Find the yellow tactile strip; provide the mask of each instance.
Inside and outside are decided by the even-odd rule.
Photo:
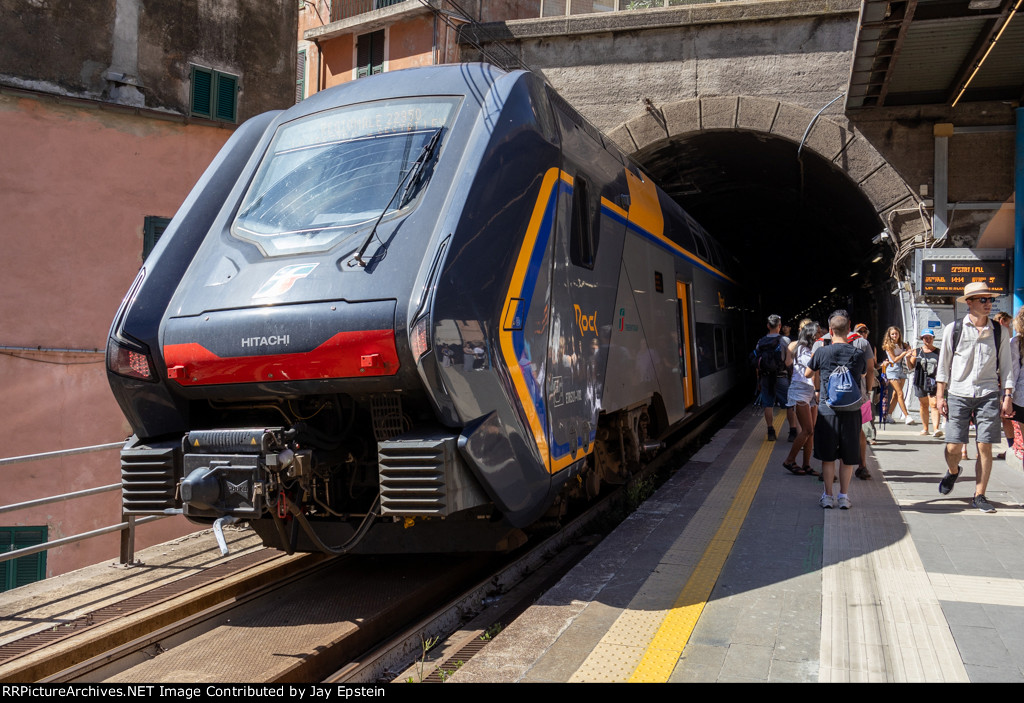
[[[572,677],[569,682],[663,682],[668,680],[704,608],[743,523],[775,444],[765,441],[758,424],[696,514],[627,607]],[[775,419],[776,433],[781,430],[785,415],[779,412]],[[686,582],[681,592],[678,585],[684,577]]]

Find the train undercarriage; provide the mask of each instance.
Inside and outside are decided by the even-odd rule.
[[[181,513],[193,522],[214,525],[219,537],[222,525],[247,520],[267,545],[287,551],[320,551],[330,553],[386,553],[452,551],[508,551],[526,542],[527,532],[507,523],[459,452],[459,433],[430,421],[427,410],[397,394],[379,394],[361,398],[338,395],[237,403],[207,401],[198,416],[204,429],[191,430],[179,439],[144,443],[132,438],[121,456],[125,514]],[[661,444],[651,436],[652,418],[646,403],[600,418],[593,450],[569,470],[574,478],[567,481],[538,525],[552,525],[565,516],[573,502],[594,500],[603,485],[623,484]]]

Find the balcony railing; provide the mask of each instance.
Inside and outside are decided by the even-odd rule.
[[[541,0],[541,16],[546,17],[648,9],[686,5],[720,2],[724,0]]]
[[[336,0],[332,3],[331,18],[331,22],[338,21],[400,3],[407,0]]]
[[[625,11],[640,10],[687,5],[726,2],[730,0],[541,0],[529,16],[536,12],[539,7],[539,17],[547,17]],[[408,1],[406,0],[334,0],[331,12],[331,22],[337,21]],[[531,19],[521,15],[518,19]],[[483,21],[489,21],[485,15]]]

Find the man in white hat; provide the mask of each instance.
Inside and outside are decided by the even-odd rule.
[[[989,317],[995,294],[984,281],[967,284],[959,301],[968,304],[968,316],[945,327],[936,379],[937,383],[936,402],[939,412],[947,417],[945,455],[947,471],[939,486],[940,494],[949,494],[961,471],[958,463],[963,445],[968,442],[968,431],[972,420],[977,428],[976,486],[972,506],[986,513],[996,512],[985,496],[992,466],[992,445],[1002,441],[1001,417],[1012,416],[1013,380],[1010,373],[1010,355],[1007,337]]]

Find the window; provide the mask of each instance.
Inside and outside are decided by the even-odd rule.
[[[237,98],[239,78],[233,75],[193,65],[191,77],[191,99],[190,114],[211,119],[233,123],[237,121]]]
[[[305,49],[299,51],[297,55],[296,76],[296,84],[295,103],[301,102],[305,96],[306,68],[307,53]]]
[[[144,222],[144,237],[143,260],[147,258],[169,224],[171,220],[167,218],[155,216],[146,216]]]
[[[596,200],[587,181],[581,176],[577,175],[574,179],[573,188],[573,209],[571,225],[570,255],[572,263],[592,270],[594,267],[598,242],[599,213],[596,207]]]
[[[443,144],[442,133],[454,118],[459,98],[423,97],[376,101],[327,110],[283,124],[277,131],[240,206],[231,229],[233,236],[256,244],[267,256],[326,251],[343,239],[387,216],[412,207],[432,174],[433,164]]]
[[[385,31],[384,29],[358,36],[357,45],[357,79],[383,72],[385,46]]]
[[[44,579],[46,571],[46,551],[22,557],[10,561],[0,562],[0,591],[5,591]],[[44,543],[47,541],[48,530],[47,526],[0,527],[0,554]]]

